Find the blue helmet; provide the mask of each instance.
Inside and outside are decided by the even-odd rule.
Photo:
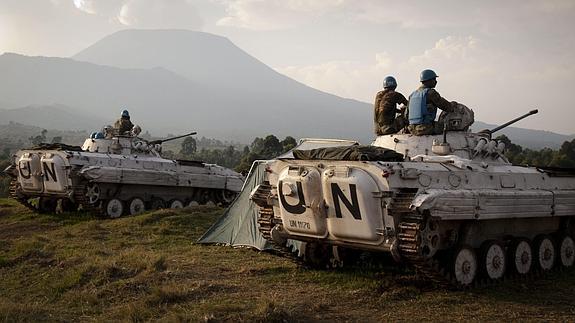
[[[384,88],[393,88],[397,87],[397,83],[395,78],[391,76],[388,76],[384,78],[383,85]]]
[[[129,118],[130,116],[128,110],[123,110],[121,115],[122,117],[126,117]]]
[[[420,81],[422,82],[434,79],[438,77],[438,76],[434,71],[429,69],[426,69],[422,71],[420,75]]]

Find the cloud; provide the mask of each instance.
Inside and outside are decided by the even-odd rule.
[[[172,0],[168,1],[156,0],[73,0],[74,6],[79,10],[88,14],[106,17],[111,21],[126,26],[142,28],[165,28],[200,29],[203,23],[195,6],[188,0]]]
[[[228,26],[259,30],[269,30],[289,28],[311,21],[341,7],[346,6],[347,0],[309,0],[307,1],[299,0],[219,0],[226,6],[226,16],[218,20],[216,24],[222,26]]]
[[[269,30],[288,29],[317,22],[319,18],[328,18],[337,23],[347,22],[366,23],[377,25],[392,24],[405,29],[425,29],[437,27],[448,28],[464,28],[478,26],[484,30],[503,29],[523,29],[527,23],[545,28],[554,23],[559,16],[566,21],[571,21],[575,10],[575,2],[571,0],[540,1],[536,0],[519,0],[499,1],[487,0],[470,5],[467,1],[453,0],[417,1],[367,0],[211,0],[223,4],[226,15],[217,21],[217,25],[255,30]]]
[[[182,0],[172,0],[168,1],[152,0],[128,0],[121,8],[118,18],[121,23],[128,26],[132,26],[154,28],[174,28],[199,29],[202,25],[202,21],[197,10],[190,1]]]
[[[73,0],[74,6],[79,10],[86,13],[96,15],[109,16],[113,15],[118,12],[120,8],[123,1],[113,0]]]
[[[393,23],[406,28],[423,28],[431,26],[450,26],[469,23],[471,10],[467,4],[456,0],[442,0],[440,5],[436,2],[421,2],[370,0],[232,0],[216,0],[223,4],[226,10],[226,16],[217,21],[217,25],[243,28],[257,30],[270,30],[292,28],[303,24],[312,23],[320,17],[329,17],[337,21],[348,21],[367,22],[375,24],[386,24]],[[453,15],[453,10],[460,10],[466,14]],[[436,10],[443,6],[451,8],[449,10]]]
[[[434,47],[427,49],[421,54],[409,57],[407,61],[402,63],[404,68],[420,70],[433,66],[440,67],[444,65],[453,66],[474,66],[477,62],[479,55],[478,53],[483,51],[480,40],[473,36],[462,37],[448,36],[435,42]]]
[[[329,93],[333,93],[343,97],[359,99],[365,101],[370,101],[374,93],[380,85],[383,78],[387,75],[394,74],[393,66],[394,62],[390,55],[385,52],[376,54],[371,64],[367,64],[356,61],[331,61],[316,65],[302,66],[289,66],[274,69],[281,73],[297,80],[309,86]]]
[[[575,73],[575,67],[570,56],[556,56],[551,60],[544,56],[517,55],[495,46],[475,36],[447,36],[436,41],[433,46],[414,55],[405,57],[394,57],[387,53],[376,54],[375,59],[368,63],[356,61],[331,61],[316,65],[283,67],[276,70],[305,84],[341,96],[371,102],[376,92],[381,89],[381,81],[387,75],[394,75],[399,82],[398,90],[407,96],[420,85],[419,78],[420,71],[426,68],[434,69],[439,75],[438,91],[448,100],[454,100],[465,104],[476,111],[476,116],[479,120],[496,123],[511,119],[533,108],[540,108],[542,113],[538,117],[523,121],[520,126],[538,129],[552,127],[555,131],[572,132],[571,121],[560,116],[571,115],[570,107],[563,103],[565,93],[569,93]]]

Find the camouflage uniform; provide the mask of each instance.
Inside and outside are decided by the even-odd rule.
[[[438,108],[444,111],[449,112],[453,112],[457,104],[456,102],[450,102],[445,99],[433,88],[428,90],[426,99],[428,112]],[[425,135],[441,134],[443,132],[444,124],[440,122],[435,121],[431,124],[411,124],[407,127],[410,133],[418,136]]]
[[[374,105],[374,126],[376,135],[383,135],[396,133],[407,124],[406,119],[402,116],[396,117],[396,113],[402,113],[403,111],[396,108],[398,104],[408,104],[407,99],[402,94],[391,89],[385,89],[377,93]]]
[[[122,117],[115,122],[114,127],[116,129],[118,129],[119,134],[122,135],[126,133],[127,132],[131,131],[134,125],[132,123],[129,118]]]

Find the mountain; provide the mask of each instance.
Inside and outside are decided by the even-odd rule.
[[[85,124],[93,130],[101,128],[96,123],[112,123],[123,109],[129,109],[133,122],[159,136],[196,130],[202,136],[238,141],[248,143],[256,136],[272,134],[282,137],[289,135],[296,137],[325,137],[355,139],[367,144],[373,139],[371,104],[343,98],[310,88],[275,71],[240,49],[226,38],[206,33],[180,30],[127,30],[112,34],[70,58],[31,57],[14,54],[0,55],[0,110],[28,106],[28,110],[0,112],[0,122],[12,118],[19,122],[30,123],[20,119],[27,114],[36,116],[26,118],[43,127],[63,127],[74,124],[74,119],[79,118],[78,124]],[[512,141],[531,147],[521,139],[529,137],[536,141],[535,147],[548,144],[556,147],[564,141],[562,135],[524,131],[509,136]],[[49,110],[31,110],[31,108],[65,106],[68,112]],[[58,124],[44,125],[51,117],[60,119]]]
[[[0,57],[0,95],[7,106],[0,107],[9,108],[33,105],[66,105],[85,118],[94,116],[111,124],[124,108],[132,108],[137,121],[158,132],[162,128],[167,129],[170,121],[181,128],[189,129],[188,119],[195,112],[189,107],[198,106],[211,106],[211,101],[221,105],[215,94],[183,77],[161,68],[147,69],[122,69],[82,62],[78,62],[68,58],[30,57],[14,54],[5,54]]]
[[[62,105],[50,105],[46,106],[29,106],[21,108],[5,110],[0,108],[0,120],[4,123],[10,123],[10,122],[29,125],[49,129],[76,130],[98,129],[108,121],[98,117],[92,116],[87,113],[82,113],[69,107]]]
[[[514,127],[508,127],[499,131],[494,134],[495,137],[499,135],[504,134],[514,143],[527,148],[539,150],[546,147],[554,149],[559,149],[563,142],[575,139],[575,135],[566,135],[555,133],[550,131],[536,130]],[[492,129],[498,126],[498,125],[489,124],[477,121],[472,126],[472,131],[479,131],[485,129]]]
[[[146,68],[163,67],[198,83],[208,84],[222,90],[248,91],[253,93],[278,95],[288,93],[295,90],[312,93],[317,91],[306,86],[277,72],[248,54],[224,37],[202,32],[182,30],[122,30],[106,37],[72,57],[76,60],[123,68]]]
[[[10,121],[6,123],[0,123],[0,152],[7,148],[13,152],[24,147],[29,147],[33,145],[29,139],[41,135],[43,130],[47,130],[45,134],[45,142],[51,142],[56,137],[61,137],[61,142],[72,145],[82,145],[89,134],[87,131],[78,131],[55,129],[33,126]]]
[[[248,142],[255,136],[261,136],[272,133],[280,136],[353,138],[368,142],[371,138],[371,108],[368,104],[342,98],[309,88],[294,81],[279,94],[264,87],[245,91],[238,89],[223,89],[207,83],[198,83],[164,68],[121,68],[82,62],[67,58],[31,57],[14,54],[5,54],[0,57],[0,96],[8,105],[0,108],[9,108],[31,105],[62,104],[107,120],[116,118],[123,108],[130,110],[134,122],[159,135],[195,130],[204,136]],[[275,77],[280,74],[268,69]]]

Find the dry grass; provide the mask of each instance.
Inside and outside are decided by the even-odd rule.
[[[303,269],[287,260],[265,253],[219,246],[200,246],[193,243],[223,211],[215,207],[200,207],[178,211],[166,210],[115,220],[103,220],[80,214],[48,215],[33,215],[9,200],[0,200],[0,321],[104,321],[117,320],[139,322],[148,320],[207,322],[232,321],[281,322],[334,321],[454,321],[458,320],[493,321],[573,321],[575,316],[575,275],[571,272],[555,273],[546,278],[530,282],[506,282],[500,286],[463,292],[448,291],[416,281],[411,273],[389,267],[382,270],[352,268],[338,271],[320,271]]]

